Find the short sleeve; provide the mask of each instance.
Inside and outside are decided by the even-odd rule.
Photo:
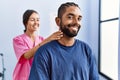
[[[28,48],[25,43],[23,39],[21,38],[23,37],[18,36],[20,37],[15,37],[13,40],[13,46],[16,56],[18,60],[19,61],[21,57],[28,49]]]

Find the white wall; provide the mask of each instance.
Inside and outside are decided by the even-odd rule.
[[[51,0],[52,1],[46,0],[34,0],[36,1],[30,0],[11,0],[13,1],[5,0],[1,0],[0,5],[0,38],[0,53],[3,53],[4,55],[4,65],[6,69],[5,74],[5,80],[12,80],[12,74],[17,61],[16,57],[13,50],[12,41],[13,37],[17,36],[18,35],[23,33],[24,27],[22,23],[22,16],[23,12],[27,9],[33,9],[39,12],[40,14],[40,35],[46,37],[52,33],[52,32],[56,30],[56,25],[54,20],[54,16],[56,16],[57,12],[57,10],[59,6],[62,2],[66,2],[66,0]],[[98,0],[91,0],[95,3],[91,3],[91,1],[85,0],[67,0],[68,1],[72,1],[77,2],[80,6],[82,10],[83,14],[82,27],[80,31],[78,36],[76,37],[88,43],[92,48],[96,56],[96,60],[97,59],[98,51],[98,15]],[[1,68],[2,65],[0,65],[0,73],[2,69]],[[95,5],[97,7],[94,7]],[[92,6],[93,4],[94,6]],[[91,6],[93,7],[90,7]]]

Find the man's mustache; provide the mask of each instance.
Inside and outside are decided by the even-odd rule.
[[[68,24],[68,27],[76,26],[80,28],[82,26],[78,24]]]

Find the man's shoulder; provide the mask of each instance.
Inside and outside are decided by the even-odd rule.
[[[54,41],[51,41],[45,44],[44,46],[47,46],[45,47],[50,46],[51,46],[56,44],[56,40],[52,40]]]
[[[87,43],[81,40],[77,39],[76,40],[77,44],[88,45]]]
[[[81,46],[83,48],[89,50],[91,50],[91,48],[88,43],[80,40],[76,39],[76,44]]]
[[[41,46],[39,49],[43,48],[48,49],[52,48],[51,47],[56,45],[56,41],[51,41]]]
[[[40,55],[44,56],[49,54],[49,51],[50,53],[53,49],[54,51],[55,43],[56,45],[55,41],[50,41],[52,42],[49,42],[45,44],[38,48],[37,52],[36,50],[36,55]]]

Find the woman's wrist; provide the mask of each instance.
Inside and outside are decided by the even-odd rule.
[[[39,48],[41,45],[41,43],[39,43]]]

